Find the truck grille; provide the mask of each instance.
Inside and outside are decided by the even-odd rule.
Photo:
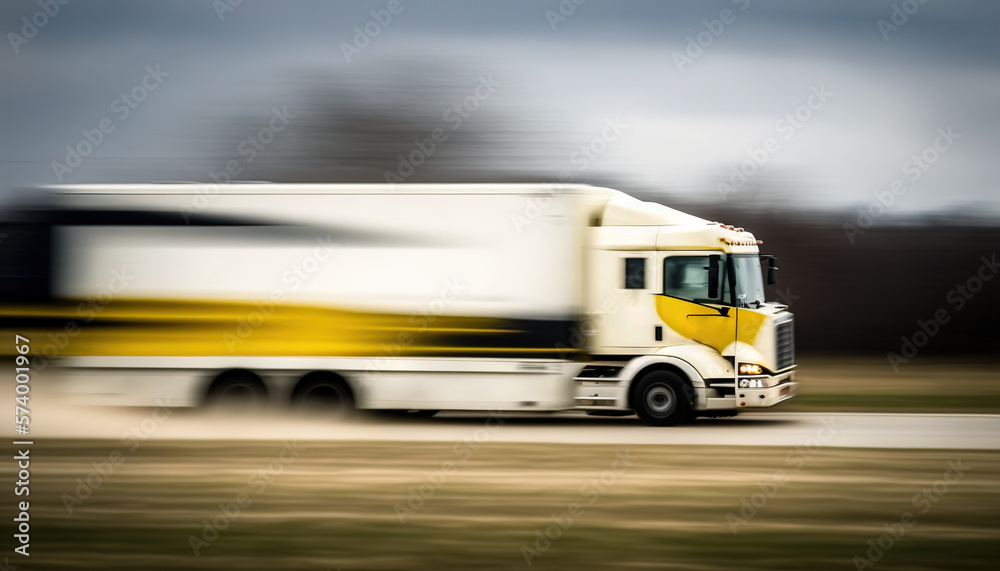
[[[778,371],[783,370],[795,364],[794,345],[794,321],[790,319],[776,325],[776,364]]]

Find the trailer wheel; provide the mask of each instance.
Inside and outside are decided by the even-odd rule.
[[[249,371],[236,370],[223,373],[214,380],[208,389],[206,396],[206,404],[215,407],[221,407],[242,410],[262,408],[266,403],[268,396],[267,388],[258,376]]]
[[[681,424],[687,417],[691,408],[691,404],[687,398],[685,388],[686,384],[683,379],[673,372],[662,370],[658,370],[648,373],[639,379],[632,397],[632,404],[638,416],[648,424],[656,426],[675,426]]]
[[[342,416],[354,410],[354,396],[349,386],[345,380],[336,374],[324,372],[314,372],[304,376],[296,386],[292,394],[291,403],[294,410],[301,413],[331,415]]]

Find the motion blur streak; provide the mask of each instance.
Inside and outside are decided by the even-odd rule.
[[[1000,425],[1000,208],[996,157],[1000,156],[1000,4],[991,1],[597,0],[100,0],[8,0],[0,4],[0,111],[0,395],[16,415],[0,432],[16,444],[0,470],[10,507],[1,569],[619,569],[995,569],[1000,541]]]

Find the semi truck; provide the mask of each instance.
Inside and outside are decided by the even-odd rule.
[[[74,397],[98,404],[196,406],[208,403],[280,404],[310,410],[368,409],[430,414],[440,411],[548,412],[574,410],[613,415],[635,414],[650,425],[676,425],[699,416],[731,416],[739,411],[771,407],[796,395],[793,318],[787,306],[765,299],[765,283],[776,284],[775,258],[759,253],[760,241],[744,229],[706,220],[608,188],[571,184],[381,184],[172,183],[61,186],[33,192],[9,204],[0,224],[1,330],[31,340],[31,366]]]

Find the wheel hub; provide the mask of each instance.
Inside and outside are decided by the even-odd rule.
[[[653,412],[661,414],[669,413],[674,407],[674,392],[667,387],[661,386],[655,386],[647,392],[646,401],[649,409]]]

